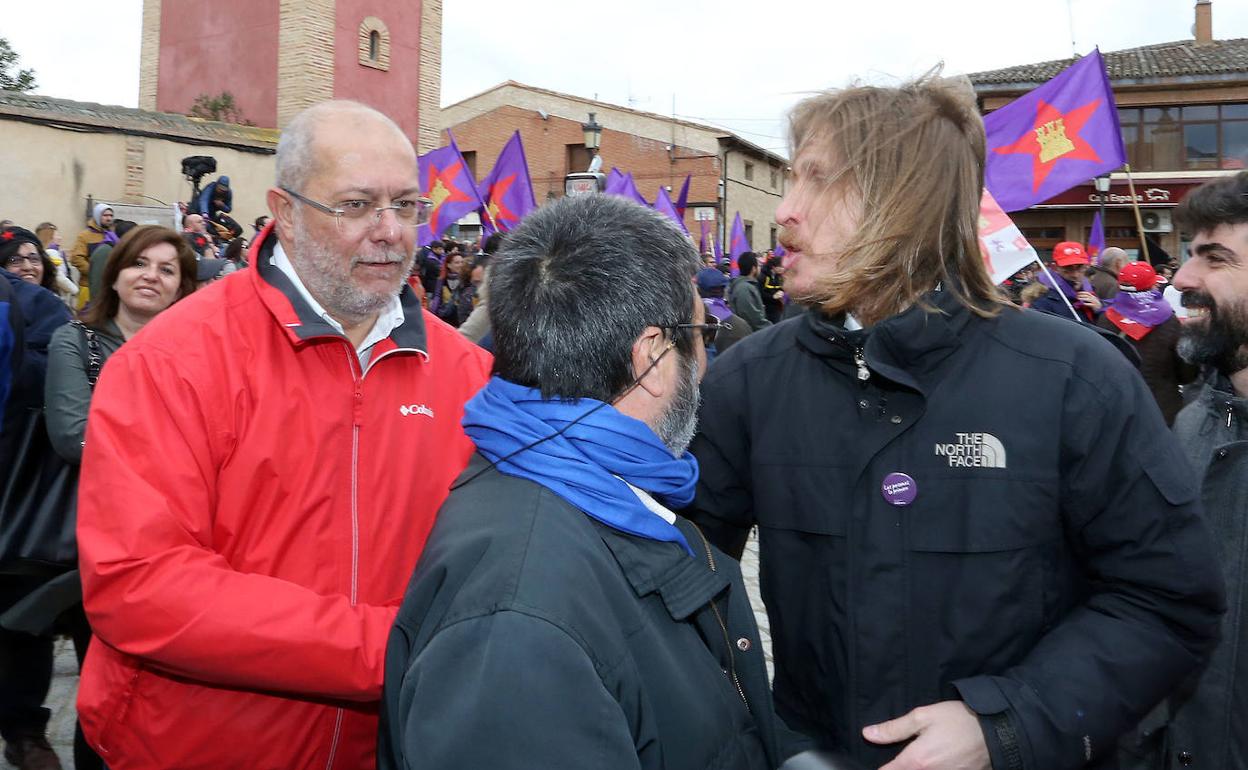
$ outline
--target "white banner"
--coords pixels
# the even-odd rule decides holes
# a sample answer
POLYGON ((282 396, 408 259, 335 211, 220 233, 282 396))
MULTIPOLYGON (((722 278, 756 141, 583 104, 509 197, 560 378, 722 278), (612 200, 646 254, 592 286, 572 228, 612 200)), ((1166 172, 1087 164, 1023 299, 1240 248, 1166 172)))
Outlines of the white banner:
POLYGON ((1037 260, 1037 253, 1024 237, 1019 229, 985 188, 982 199, 979 226, 979 237, 985 263, 994 283, 999 285, 1023 267, 1037 260))

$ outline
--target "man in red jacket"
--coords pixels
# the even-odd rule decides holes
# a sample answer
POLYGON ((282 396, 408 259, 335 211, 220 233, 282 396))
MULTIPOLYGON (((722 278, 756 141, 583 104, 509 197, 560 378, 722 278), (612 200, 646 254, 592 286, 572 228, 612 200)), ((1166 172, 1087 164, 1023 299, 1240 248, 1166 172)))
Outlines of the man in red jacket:
POLYGON ((398 127, 377 111, 351 102, 327 102, 303 111, 284 130, 276 155, 277 185, 267 193, 273 222, 258 236, 249 259, 254 268, 238 272, 182 301, 112 355, 95 392, 84 451, 78 527, 85 605, 97 638, 84 665, 78 702, 84 733, 112 770, 143 768, 372 768, 386 641, 407 581, 450 484, 473 451, 460 426, 463 405, 488 378, 489 357, 424 311, 405 284, 428 201, 420 197, 415 152, 398 127))

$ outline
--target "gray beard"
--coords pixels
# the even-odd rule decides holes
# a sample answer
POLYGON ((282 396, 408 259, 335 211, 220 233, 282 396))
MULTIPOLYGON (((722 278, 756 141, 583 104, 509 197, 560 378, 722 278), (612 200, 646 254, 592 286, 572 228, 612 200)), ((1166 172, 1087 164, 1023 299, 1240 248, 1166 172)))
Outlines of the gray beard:
POLYGON ((684 454, 696 433, 698 409, 700 404, 700 393, 697 362, 695 357, 691 355, 686 359, 682 359, 685 365, 686 375, 675 395, 672 402, 654 427, 654 432, 677 458, 684 454))
POLYGON ((363 319, 382 311, 400 291, 413 263, 414 255, 393 251, 386 253, 385 257, 400 260, 401 266, 393 287, 382 292, 365 291, 352 284, 350 274, 360 257, 355 256, 345 265, 340 255, 332 253, 320 243, 311 237, 304 226, 300 215, 297 211, 295 217, 291 261, 304 270, 298 270, 300 278, 310 292, 332 317, 339 319, 363 319))

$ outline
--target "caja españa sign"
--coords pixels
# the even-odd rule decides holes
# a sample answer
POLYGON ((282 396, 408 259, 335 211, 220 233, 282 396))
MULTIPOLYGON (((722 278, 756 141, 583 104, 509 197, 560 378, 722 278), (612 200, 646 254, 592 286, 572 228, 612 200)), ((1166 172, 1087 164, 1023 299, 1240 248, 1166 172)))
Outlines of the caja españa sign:
MULTIPOLYGON (((1137 182, 1135 186, 1135 201, 1142 207, 1174 207, 1191 190, 1199 186, 1199 182, 1137 182)), ((1077 186, 1051 198, 1035 207, 1096 207, 1100 205, 1101 194, 1091 184, 1077 186)), ((1132 198, 1127 184, 1114 184, 1104 196, 1106 207, 1131 207, 1132 198)))

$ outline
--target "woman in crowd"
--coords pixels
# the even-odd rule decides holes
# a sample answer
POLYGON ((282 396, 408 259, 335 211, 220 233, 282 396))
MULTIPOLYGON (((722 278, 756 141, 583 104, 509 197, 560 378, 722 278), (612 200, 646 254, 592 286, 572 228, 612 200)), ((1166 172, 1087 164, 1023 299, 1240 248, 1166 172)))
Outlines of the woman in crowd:
POLYGON ((54 453, 48 441, 43 412, 44 383, 50 341, 56 330, 70 320, 69 310, 50 289, 54 272, 35 233, 20 227, 0 228, 0 264, 5 268, 0 277, 20 311, 14 319, 22 349, 13 369, 7 403, 0 424, 0 617, 0 735, 4 740, 4 759, 20 767, 56 759, 46 739, 47 711, 42 707, 51 683, 53 658, 51 635, 24 628, 9 617, 12 610, 59 573, 67 570, 74 556, 31 534, 37 523, 61 512, 68 497, 67 479, 71 471, 54 453), (60 562, 66 566, 45 567, 44 560, 60 562))
POLYGON ((436 305, 433 309, 438 318, 457 328, 470 315, 474 306, 475 291, 471 282, 471 267, 460 252, 454 250, 447 258, 443 275, 434 298, 436 305))
POLYGON ((105 267, 102 293, 81 316, 81 321, 62 327, 53 336, 49 351, 46 398, 49 434, 58 453, 70 462, 80 462, 94 378, 92 370, 92 355, 98 358, 97 370, 111 354, 157 315, 194 290, 197 270, 194 254, 183 238, 171 229, 155 225, 136 227, 114 249, 105 267))
MULTIPOLYGON (((196 262, 192 250, 177 232, 161 226, 137 226, 114 247, 104 268, 101 293, 81 315, 81 320, 61 327, 52 335, 45 388, 45 405, 48 433, 55 452, 74 467, 81 463, 89 407, 95 382, 107 358, 161 312, 195 290, 196 262)), ((91 635, 80 603, 67 609, 75 617, 71 625, 82 629, 74 638, 80 667, 91 635)), ((74 744, 77 770, 97 765, 79 731, 74 744)))
POLYGON ((23 228, 8 227, 0 235, 0 262, 7 271, 16 275, 26 282, 41 286, 59 296, 56 277, 57 273, 55 266, 39 239, 31 232, 23 228))

